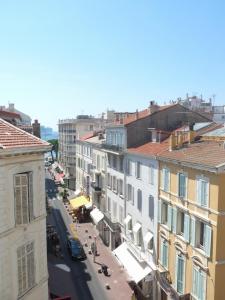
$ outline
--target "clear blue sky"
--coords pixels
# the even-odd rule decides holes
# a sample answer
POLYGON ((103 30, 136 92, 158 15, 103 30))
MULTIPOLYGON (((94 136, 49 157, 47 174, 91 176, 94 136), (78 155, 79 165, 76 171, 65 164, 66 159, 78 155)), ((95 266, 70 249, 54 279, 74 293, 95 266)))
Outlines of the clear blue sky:
POLYGON ((184 97, 187 92, 201 94, 207 98, 215 94, 217 104, 225 104, 225 1, 191 0, 154 0, 70 0, 6 1, 0 0, 0 104, 5 105, 9 102, 14 102, 17 108, 40 120, 43 125, 49 125, 56 128, 58 118, 73 117, 81 113, 97 115, 108 108, 123 111, 129 111, 146 107, 151 99, 163 103, 180 96, 184 97))

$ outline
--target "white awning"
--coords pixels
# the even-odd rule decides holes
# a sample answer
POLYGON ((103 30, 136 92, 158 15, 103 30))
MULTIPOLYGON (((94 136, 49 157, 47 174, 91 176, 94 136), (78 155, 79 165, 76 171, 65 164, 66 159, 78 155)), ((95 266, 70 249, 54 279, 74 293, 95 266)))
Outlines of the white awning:
POLYGON ((104 214, 97 208, 94 208, 90 213, 90 215, 92 219, 96 225, 104 218, 104 214))
POLYGON ((145 236, 144 237, 144 242, 147 246, 148 245, 150 241, 153 237, 153 234, 151 232, 147 232, 145 236))
POLYGON ((133 228, 133 232, 135 233, 139 233, 138 232, 141 228, 141 224, 140 223, 136 223, 133 228))
POLYGON ((131 253, 128 249, 128 245, 125 241, 124 243, 114 250, 113 253, 118 259, 120 263, 124 266, 132 280, 136 283, 140 282, 140 281, 148 275, 152 270, 145 262, 143 263, 139 263, 131 253))
POLYGON ((128 216, 124 219, 124 224, 127 225, 132 219, 130 215, 126 215, 128 216))
POLYGON ((82 190, 78 189, 74 192, 75 197, 76 196, 80 195, 81 191, 82 190))

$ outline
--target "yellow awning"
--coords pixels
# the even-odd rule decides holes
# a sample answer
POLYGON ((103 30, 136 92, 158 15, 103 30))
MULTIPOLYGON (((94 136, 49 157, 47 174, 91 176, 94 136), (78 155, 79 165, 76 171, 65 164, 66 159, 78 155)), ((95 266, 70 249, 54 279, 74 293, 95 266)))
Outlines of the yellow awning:
POLYGON ((72 209, 76 209, 80 207, 89 203, 90 201, 84 196, 79 196, 81 197, 77 197, 73 199, 69 200, 70 204, 72 208, 72 209))

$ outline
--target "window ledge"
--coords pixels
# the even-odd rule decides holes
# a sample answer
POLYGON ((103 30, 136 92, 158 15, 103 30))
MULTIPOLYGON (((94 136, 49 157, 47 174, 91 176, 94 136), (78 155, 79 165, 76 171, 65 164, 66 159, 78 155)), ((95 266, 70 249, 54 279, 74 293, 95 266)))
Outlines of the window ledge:
POLYGON ((124 199, 124 195, 120 194, 119 193, 120 198, 124 199))
POLYGON ((183 236, 179 234, 176 234, 176 236, 178 239, 186 244, 190 243, 189 242, 185 240, 183 236))
POLYGON ((170 232, 170 230, 168 226, 164 224, 160 223, 160 224, 163 228, 164 229, 170 232))
POLYGON ((209 258, 205 252, 205 251, 200 248, 196 247, 194 247, 194 250, 203 256, 208 259, 209 258))

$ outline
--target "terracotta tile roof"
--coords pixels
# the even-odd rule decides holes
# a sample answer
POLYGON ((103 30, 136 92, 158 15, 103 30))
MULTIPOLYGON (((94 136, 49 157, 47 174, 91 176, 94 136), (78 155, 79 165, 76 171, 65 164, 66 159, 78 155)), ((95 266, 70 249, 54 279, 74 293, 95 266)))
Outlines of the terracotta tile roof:
POLYGON ((17 148, 34 146, 49 146, 49 143, 46 142, 22 130, 5 121, 2 119, 0 119, 0 148, 5 149, 13 148, 17 148))
POLYGON ((151 142, 149 142, 140 146, 136 147, 129 148, 127 149, 128 153, 138 154, 142 155, 151 156, 156 156, 160 154, 162 152, 167 149, 169 149, 169 139, 167 139, 160 143, 158 142, 155 143, 151 142))
POLYGON ((95 136, 97 134, 94 132, 90 132, 92 133, 88 133, 78 139, 81 141, 84 141, 95 136))
MULTIPOLYGON (((122 124, 126 125, 136 121, 136 113, 135 113, 133 114, 132 114, 127 117, 122 119, 123 120, 115 121, 115 123, 117 125, 122 123, 122 124)), ((141 111, 138 111, 138 120, 141 119, 142 119, 150 115, 150 109, 148 108, 141 111)), ((169 104, 171 105, 158 106, 158 110, 153 113, 152 114, 156 113, 160 111, 164 110, 177 105, 178 104, 169 104)))
POLYGON ((163 151, 159 154, 159 158, 179 161, 181 162, 190 163, 198 165, 202 165, 210 167, 216 167, 221 164, 225 164, 225 151, 223 142, 205 141, 199 141, 189 145, 187 144, 180 148, 175 150, 169 151, 169 149, 163 151))

